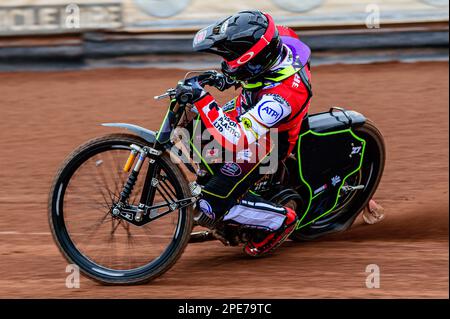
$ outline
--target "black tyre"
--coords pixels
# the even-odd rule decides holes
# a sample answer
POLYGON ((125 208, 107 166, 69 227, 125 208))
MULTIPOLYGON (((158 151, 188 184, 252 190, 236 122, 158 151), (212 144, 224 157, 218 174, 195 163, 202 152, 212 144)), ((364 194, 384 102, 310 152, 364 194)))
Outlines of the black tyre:
MULTIPOLYGON (((143 226, 136 226, 111 214, 113 204, 117 199, 128 176, 122 169, 130 151, 130 145, 135 144, 142 147, 149 143, 136 136, 125 134, 113 134, 91 140, 76 149, 62 164, 54 180, 50 193, 48 206, 50 227, 55 241, 68 262, 76 264, 85 275, 101 283, 122 285, 148 282, 169 270, 181 255, 188 243, 193 225, 192 208, 188 207, 176 210, 143 226)), ((185 178, 179 167, 171 161, 169 155, 164 154, 155 158, 156 176, 164 179, 167 191, 171 193, 170 197, 180 199, 190 197, 189 187, 185 178)), ((135 205, 140 198, 148 167, 148 159, 140 172, 138 180, 128 202, 135 205)), ((166 196, 157 193, 154 197, 153 203, 163 201, 166 196)))
POLYGON ((342 196, 335 210, 311 224, 294 232, 290 238, 297 241, 305 241, 312 240, 327 234, 348 229, 353 223, 356 218, 368 203, 374 194, 380 182, 383 173, 385 162, 385 145, 383 137, 381 133, 371 121, 367 120, 364 125, 354 129, 355 134, 366 140, 366 152, 361 170, 349 179, 354 179, 355 183, 365 185, 365 189, 357 190, 346 196, 342 196))

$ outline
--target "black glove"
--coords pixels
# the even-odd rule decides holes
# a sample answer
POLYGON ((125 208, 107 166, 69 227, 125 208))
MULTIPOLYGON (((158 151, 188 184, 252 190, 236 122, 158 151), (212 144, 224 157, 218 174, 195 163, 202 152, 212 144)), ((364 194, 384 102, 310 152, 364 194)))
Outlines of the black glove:
POLYGON ((205 93, 204 89, 196 82, 194 83, 187 83, 189 84, 180 83, 176 88, 176 92, 175 97, 179 102, 184 104, 191 103, 191 104, 195 102, 201 98, 205 93))
POLYGON ((223 74, 216 72, 217 73, 213 74, 210 83, 209 81, 210 85, 216 87, 218 90, 223 91, 233 86, 238 87, 239 83, 226 76, 223 74))

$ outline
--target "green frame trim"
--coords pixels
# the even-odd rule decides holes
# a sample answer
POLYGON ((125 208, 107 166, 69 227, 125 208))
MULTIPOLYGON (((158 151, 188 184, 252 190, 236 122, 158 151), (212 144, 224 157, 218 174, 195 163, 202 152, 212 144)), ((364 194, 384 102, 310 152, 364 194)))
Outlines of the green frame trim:
POLYGON ((261 195, 258 194, 252 190, 249 190, 249 194, 250 193, 256 196, 260 197, 261 195))
POLYGON ((160 136, 162 132, 162 129, 166 121, 169 114, 173 108, 173 107, 177 102, 177 100, 176 99, 172 99, 170 102, 168 109, 161 124, 159 131, 158 131, 156 136, 156 140, 161 144, 167 143, 170 139, 165 141, 160 141, 160 136))
POLYGON ((189 144, 190 144, 194 151, 200 158, 200 159, 207 169, 211 175, 214 175, 214 173, 208 164, 202 156, 202 155, 198 149, 197 149, 193 143, 193 139, 197 128, 199 123, 201 122, 200 117, 200 115, 198 115, 198 116, 195 121, 196 121, 195 126, 194 126, 191 139, 189 140, 189 144))
POLYGON ((162 127, 167 119, 168 115, 169 115, 170 109, 168 109, 163 119, 162 124, 160 128, 156 137, 156 140, 160 141, 159 140, 162 130, 162 127))
POLYGON ((309 130, 299 136, 299 141, 297 150, 297 154, 299 169, 299 175, 301 180, 307 187, 309 191, 310 197, 307 207, 296 228, 296 230, 300 229, 312 223, 333 211, 337 205, 339 198, 339 194, 347 178, 348 178, 360 170, 362 166, 365 152, 366 141, 358 136, 350 128, 348 129, 324 133, 320 133, 309 130), (340 134, 344 133, 350 133, 354 138, 362 143, 362 148, 360 162, 358 168, 353 171, 344 177, 338 190, 335 202, 333 206, 329 210, 312 220, 307 223, 302 225, 301 223, 309 211, 313 199, 314 199, 322 193, 319 193, 313 196, 313 192, 310 185, 306 181, 303 176, 301 161, 300 151, 301 141, 302 137, 308 134, 312 134, 318 136, 326 136, 340 134))

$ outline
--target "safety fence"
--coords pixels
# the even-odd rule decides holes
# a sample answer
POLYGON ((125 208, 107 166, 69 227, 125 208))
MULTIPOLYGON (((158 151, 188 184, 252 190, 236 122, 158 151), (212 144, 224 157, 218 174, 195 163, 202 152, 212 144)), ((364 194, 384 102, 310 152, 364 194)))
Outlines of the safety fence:
POLYGON ((383 24, 448 21, 448 0, 284 0, 250 0, 244 1, 236 0, 218 1, 196 0, 91 0, 1 0, 0 5, 0 36, 34 35, 47 34, 76 33, 95 30, 108 30, 132 32, 191 32, 240 10, 257 9, 272 13, 277 23, 295 27, 310 28, 319 28, 337 26, 365 26, 369 28, 381 28, 383 24))

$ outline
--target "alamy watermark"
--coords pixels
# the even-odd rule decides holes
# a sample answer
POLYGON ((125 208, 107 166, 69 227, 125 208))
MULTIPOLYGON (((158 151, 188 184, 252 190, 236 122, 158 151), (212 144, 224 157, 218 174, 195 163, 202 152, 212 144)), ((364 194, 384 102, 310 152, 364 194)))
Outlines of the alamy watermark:
POLYGON ((255 142, 251 143, 247 142, 240 133, 237 127, 234 131, 236 135, 236 140, 240 141, 237 145, 224 138, 220 141, 213 137, 207 128, 201 131, 200 126, 195 122, 201 120, 197 120, 193 122, 194 127, 193 132, 183 127, 179 127, 171 132, 170 138, 174 144, 171 150, 171 159, 175 164, 192 162, 197 164, 202 163, 208 165, 212 164, 231 163, 246 163, 259 164, 259 174, 270 174, 276 172, 278 168, 279 156, 279 137, 278 129, 274 128, 270 129, 265 135, 258 138, 255 142))
POLYGON ((365 22, 366 27, 369 29, 379 29, 380 27, 380 17, 381 13, 380 6, 377 4, 371 3, 373 4, 368 4, 365 9, 365 11, 367 14, 365 22))
POLYGON ((370 289, 376 289, 380 288, 380 267, 376 264, 370 264, 366 266, 365 272, 368 273, 365 283, 367 288, 370 289))
POLYGON ((78 5, 73 3, 66 6, 65 10, 66 16, 65 23, 65 27, 68 29, 77 29, 81 28, 80 21, 80 9, 78 5))
POLYGON ((66 266, 65 272, 70 274, 66 277, 65 283, 66 287, 70 289, 76 289, 80 288, 80 271, 78 266, 74 264, 70 264, 66 266))

